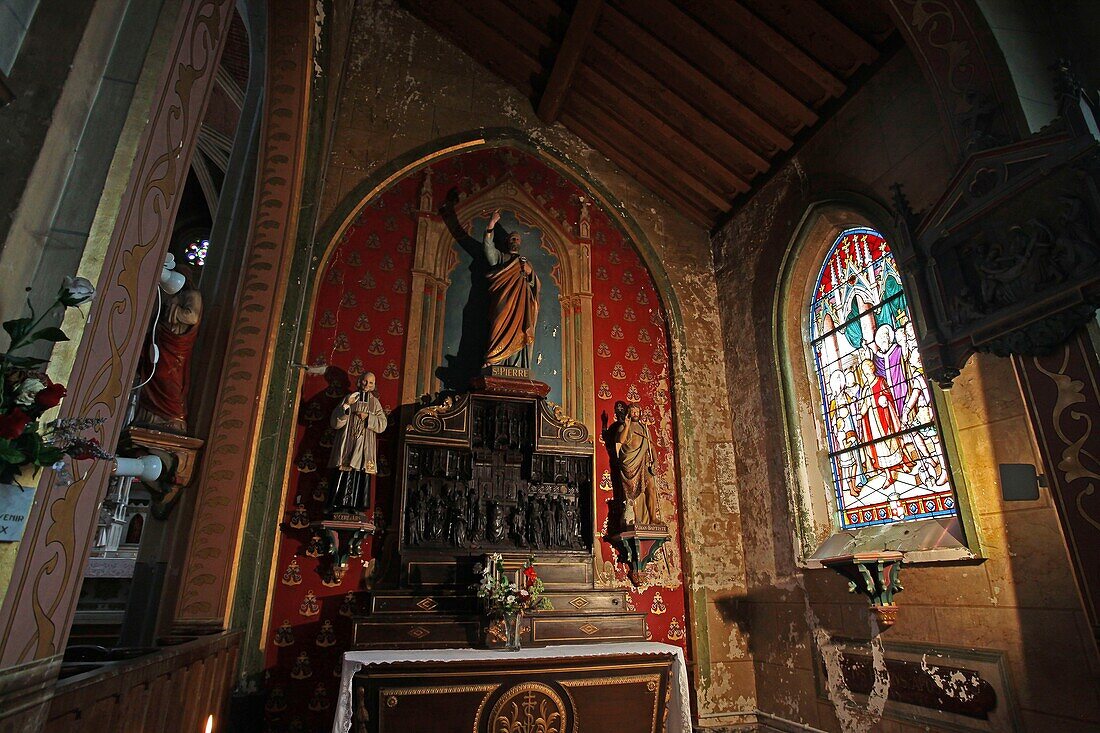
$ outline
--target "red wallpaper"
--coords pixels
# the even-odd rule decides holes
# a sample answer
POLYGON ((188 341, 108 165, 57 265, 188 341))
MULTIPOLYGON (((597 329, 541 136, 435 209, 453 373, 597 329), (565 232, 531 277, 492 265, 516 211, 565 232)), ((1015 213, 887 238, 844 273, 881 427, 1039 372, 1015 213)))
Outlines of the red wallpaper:
MULTIPOLYGON (((418 196, 424 173, 417 171, 396 183, 368 205, 340 241, 319 278, 308 351, 311 361, 331 364, 326 376, 305 378, 299 413, 294 458, 282 524, 267 642, 268 726, 270 730, 327 730, 332 724, 342 651, 350 638, 350 594, 360 589, 365 560, 353 560, 341 583, 327 587, 322 581, 318 560, 310 555, 308 521, 321 517, 326 464, 331 444, 328 415, 347 390, 345 380, 369 369, 377 374, 379 399, 388 411, 398 406, 405 340, 418 196)), ((678 537, 679 520, 666 325, 652 279, 634 249, 603 211, 592 208, 593 338, 597 415, 605 411, 612 422, 615 400, 638 400, 656 445, 661 512, 676 537, 656 561, 642 587, 631 586, 608 544, 601 542, 604 565, 597 577, 600 583, 630 588, 634 607, 648 611, 647 624, 652 639, 686 646, 687 627, 678 537)), ((507 148, 476 151, 433 163, 434 200, 438 205, 452 187, 471 195, 510 174, 533 196, 554 220, 564 222, 567 231, 576 231, 582 190, 541 162, 522 152, 507 148)), ((598 444, 596 462, 598 523, 605 525, 611 491, 608 455, 598 444)), ((392 505, 392 475, 384 462, 378 478, 378 505, 386 512, 392 505)), ((380 439, 380 454, 386 457, 393 446, 395 424, 380 439)))

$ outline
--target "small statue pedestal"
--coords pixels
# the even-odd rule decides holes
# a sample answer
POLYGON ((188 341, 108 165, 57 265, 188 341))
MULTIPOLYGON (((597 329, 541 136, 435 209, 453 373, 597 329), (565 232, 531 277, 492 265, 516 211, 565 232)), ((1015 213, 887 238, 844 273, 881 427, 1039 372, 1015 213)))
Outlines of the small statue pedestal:
POLYGON ((151 484, 142 482, 152 496, 151 513, 157 519, 166 520, 184 491, 191 483, 204 441, 198 438, 148 427, 130 426, 124 432, 121 440, 119 453, 128 457, 140 457, 146 455, 155 455, 162 460, 164 468, 161 478, 151 484))
POLYGON ((471 385, 474 391, 489 394, 544 398, 550 393, 550 385, 530 378, 530 370, 526 368, 494 365, 483 369, 481 375, 473 379, 471 385))
POLYGON ((373 535, 377 525, 361 512, 334 512, 321 521, 312 522, 310 526, 319 543, 321 556, 329 558, 330 563, 322 567, 322 582, 328 586, 339 585, 347 569, 349 558, 362 557, 362 545, 364 540, 373 535))
POLYGON ((821 560, 822 565, 837 572, 849 581, 849 592, 863 594, 868 599, 881 627, 885 629, 893 625, 897 618, 897 606, 894 602, 894 595, 904 589, 898 581, 904 554, 897 551, 882 551, 850 554, 821 560))
POLYGON ((607 537, 619 550, 621 559, 631 567, 630 576, 633 581, 637 581, 653 558, 658 549, 671 538, 667 525, 662 523, 656 524, 637 524, 627 530, 607 537))

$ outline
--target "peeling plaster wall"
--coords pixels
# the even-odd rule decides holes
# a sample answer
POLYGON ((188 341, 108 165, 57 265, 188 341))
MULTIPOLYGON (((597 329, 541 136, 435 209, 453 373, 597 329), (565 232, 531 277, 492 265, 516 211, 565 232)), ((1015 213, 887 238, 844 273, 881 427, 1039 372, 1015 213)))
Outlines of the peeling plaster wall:
MULTIPOLYGON (((877 681, 869 702, 857 703, 837 680, 834 638, 856 639, 868 656, 877 659, 883 652, 872 641, 872 623, 866 601, 847 592, 847 583, 829 570, 802 570, 796 566, 792 496, 795 471, 788 468, 783 399, 775 356, 773 313, 782 259, 811 203, 843 190, 860 194, 886 205, 890 183, 901 182, 915 210, 925 210, 945 187, 955 165, 943 144, 935 104, 911 55, 905 49, 892 58, 734 218, 714 240, 730 411, 737 430, 719 465, 729 466, 744 522, 742 540, 747 561, 745 595, 731 602, 729 616, 738 627, 736 644, 748 644, 756 672, 758 707, 767 713, 826 730, 926 730, 897 720, 879 720, 886 688, 877 681), (817 682, 815 666, 834 671, 817 682), (815 664, 815 643, 825 651, 815 664)), ((1037 502, 1002 502, 996 465, 1009 461, 1041 464, 1031 438, 1021 395, 1010 361, 981 355, 970 361, 947 400, 955 437, 954 473, 965 480, 985 562, 956 565, 908 566, 902 571, 899 622, 880 636, 881 642, 978 648, 1003 652, 1022 730, 1094 730, 1100 723, 1097 655, 1072 577, 1066 548, 1048 491, 1037 502)))
POLYGON ((663 268, 674 291, 662 296, 677 305, 683 321, 672 328, 674 397, 677 411, 685 571, 688 579, 690 635, 701 717, 710 722, 738 722, 755 707, 755 685, 749 649, 738 621, 736 599, 744 595, 744 558, 737 488, 741 479, 733 445, 724 371, 713 367, 723 360, 716 288, 707 233, 681 217, 659 199, 559 125, 542 126, 528 100, 389 0, 356 4, 343 71, 337 74, 335 122, 320 199, 319 221, 324 223, 366 178, 396 158, 443 137, 485 128, 510 127, 557 151, 621 201, 621 213, 634 220, 652 248, 646 260, 663 268))

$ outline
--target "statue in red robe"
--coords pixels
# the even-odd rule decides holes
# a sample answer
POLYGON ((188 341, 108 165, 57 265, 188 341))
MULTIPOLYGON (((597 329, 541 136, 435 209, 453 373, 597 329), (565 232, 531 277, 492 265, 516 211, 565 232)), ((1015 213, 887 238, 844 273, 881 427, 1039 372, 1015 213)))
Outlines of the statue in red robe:
POLYGON ((540 283, 532 264, 527 258, 520 255, 521 235, 514 232, 508 235, 506 252, 495 247, 494 238, 501 211, 497 210, 492 214, 483 242, 485 256, 491 268, 487 275, 488 282, 490 326, 489 339, 484 366, 502 365, 529 368, 538 313, 540 283))
POLYGON ((184 264, 180 264, 174 269, 185 277, 185 285, 177 294, 165 296, 153 335, 160 357, 154 365, 150 359, 149 348, 143 354, 138 374, 144 378, 152 374, 148 382, 141 388, 135 422, 182 433, 187 432, 187 399, 189 391, 191 358, 202 316, 202 296, 194 286, 191 270, 184 264))

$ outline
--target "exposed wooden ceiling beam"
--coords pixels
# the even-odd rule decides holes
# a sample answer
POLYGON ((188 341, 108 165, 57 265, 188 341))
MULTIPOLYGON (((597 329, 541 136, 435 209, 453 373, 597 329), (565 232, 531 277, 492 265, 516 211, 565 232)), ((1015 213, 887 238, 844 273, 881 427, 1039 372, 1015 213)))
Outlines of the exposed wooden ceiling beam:
POLYGON ((718 211, 709 211, 696 201, 689 200, 657 178, 640 165, 630 156, 622 152, 605 137, 606 133, 598 133, 585 123, 574 118, 566 109, 560 119, 565 126, 591 145, 637 181, 668 202, 688 219, 696 224, 709 230, 716 219, 718 211))
POLYGON ((705 150, 733 174, 747 181, 769 167, 769 162, 724 128, 713 121, 693 106, 690 100, 683 98, 636 64, 604 40, 597 38, 593 43, 588 56, 591 68, 599 70, 600 75, 607 79, 705 150))
MULTIPOLYGON (((791 69, 796 75, 808 81, 822 93, 818 98, 805 98, 816 105, 829 98, 840 96, 847 89, 844 83, 789 40, 736 0, 693 0, 683 7, 699 21, 705 24, 728 45, 737 48, 760 48, 759 58, 753 61, 771 75, 781 81, 779 70, 791 69)), ((782 76, 791 77, 789 71, 782 76)))
POLYGON ((774 127, 746 105, 693 66, 672 49, 614 8, 606 6, 602 15, 604 22, 599 29, 600 35, 608 40, 634 62, 658 78, 662 79, 683 98, 695 100, 697 108, 738 136, 761 155, 770 157, 780 150, 789 149, 793 143, 792 139, 774 127))
POLYGON ((537 116, 548 124, 555 122, 572 80, 586 48, 593 35, 604 0, 578 0, 565 35, 554 61, 545 89, 537 105, 537 116))
POLYGON ((516 87, 529 99, 533 93, 533 80, 541 74, 542 68, 538 61, 519 48, 497 28, 488 25, 456 3, 450 2, 435 3, 430 0, 403 0, 404 4, 422 20, 448 38, 488 69, 516 87))
POLYGON ((473 2, 463 2, 457 3, 505 37, 515 46, 525 51, 538 60, 541 51, 547 51, 555 45, 554 40, 540 27, 534 24, 508 4, 499 0, 477 0, 473 2))
POLYGON ((584 94, 574 95, 569 104, 569 111, 577 118, 589 123, 592 128, 603 131, 605 139, 612 140, 619 151, 633 159, 635 163, 649 171, 652 175, 684 192, 684 196, 691 195, 721 212, 729 207, 731 198, 713 189, 696 174, 685 169, 684 161, 675 159, 674 155, 644 139, 619 118, 614 117, 588 97, 589 89, 584 89, 584 94))
POLYGON ((742 0, 744 4, 779 30, 793 42, 827 66, 846 77, 855 72, 860 66, 872 63, 878 56, 877 50, 856 33, 830 13, 815 0, 742 0))
POLYGON ((747 179, 738 176, 726 169, 708 153, 628 95, 615 85, 586 66, 578 72, 577 89, 606 112, 620 121, 626 127, 635 131, 657 150, 674 151, 673 158, 681 158, 679 167, 690 170, 695 169, 699 177, 729 201, 738 193, 749 190, 747 179))
POLYGON ((643 24, 647 29, 752 108, 759 114, 787 134, 794 134, 818 120, 813 110, 770 78, 669 0, 646 0, 642 2, 625 2, 618 0, 620 9, 643 24))

